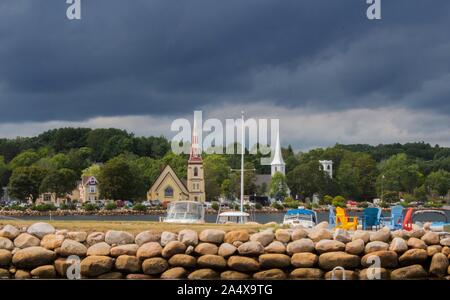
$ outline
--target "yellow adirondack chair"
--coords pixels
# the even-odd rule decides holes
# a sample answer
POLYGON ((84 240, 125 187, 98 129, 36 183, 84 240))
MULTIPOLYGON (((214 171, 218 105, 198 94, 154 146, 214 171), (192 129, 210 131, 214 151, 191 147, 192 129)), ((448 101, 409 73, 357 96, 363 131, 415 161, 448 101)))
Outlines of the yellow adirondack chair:
POLYGON ((334 227, 346 230, 352 229, 355 230, 357 229, 358 221, 358 217, 351 217, 347 216, 345 211, 343 208, 337 207, 336 208, 336 226, 334 227))

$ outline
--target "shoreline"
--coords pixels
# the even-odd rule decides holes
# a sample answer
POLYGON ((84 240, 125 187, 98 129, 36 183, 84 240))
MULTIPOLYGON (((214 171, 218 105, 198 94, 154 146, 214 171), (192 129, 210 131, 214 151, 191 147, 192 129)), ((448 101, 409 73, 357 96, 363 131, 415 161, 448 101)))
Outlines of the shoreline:
MULTIPOLYGON (((129 216, 162 215, 166 215, 166 210, 159 210, 137 211, 130 209, 102 210, 93 211, 75 210, 38 211, 28 209, 24 211, 16 210, 0 210, 0 216, 18 217, 29 216, 86 216, 90 215, 103 216, 129 216)), ((250 210, 246 212, 257 214, 272 214, 285 213, 288 209, 281 210, 273 209, 264 209, 262 210, 250 210)), ((415 208, 415 210, 426 210, 430 209, 444 211, 450 211, 450 209, 444 208, 415 208)), ((348 212, 362 212, 365 208, 348 208, 348 212)), ((217 211, 209 209, 205 211, 205 215, 216 215, 217 211)), ((328 209, 312 209, 316 212, 328 212, 328 209)), ((383 213, 391 210, 388 208, 382 208, 383 213)))

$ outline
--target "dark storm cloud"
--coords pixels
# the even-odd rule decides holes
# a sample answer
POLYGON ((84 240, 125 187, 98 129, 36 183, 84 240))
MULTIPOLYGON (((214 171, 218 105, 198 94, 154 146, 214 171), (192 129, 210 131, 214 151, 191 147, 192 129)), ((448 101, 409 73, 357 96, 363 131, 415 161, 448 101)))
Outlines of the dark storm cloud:
POLYGON ((428 1, 412 0, 383 1, 383 21, 369 21, 365 18, 366 0, 188 0, 184 1, 168 0, 82 0, 82 21, 68 21, 65 15, 66 5, 64 0, 7 0, 0 3, 0 105, 0 122, 63 120, 81 120, 97 116, 136 115, 175 115, 189 112, 198 107, 223 102, 269 102, 288 107, 334 110, 356 107, 381 107, 391 105, 416 109, 424 109, 449 114, 450 39, 448 33, 450 22, 450 3, 445 0, 428 1))

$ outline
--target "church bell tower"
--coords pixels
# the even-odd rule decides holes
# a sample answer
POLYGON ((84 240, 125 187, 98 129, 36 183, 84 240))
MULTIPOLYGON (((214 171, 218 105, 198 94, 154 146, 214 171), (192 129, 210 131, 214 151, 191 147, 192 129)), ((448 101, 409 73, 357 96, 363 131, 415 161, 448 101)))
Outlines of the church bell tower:
POLYGON ((198 133, 197 122, 194 117, 194 124, 192 134, 192 139, 191 143, 190 156, 188 161, 187 176, 187 188, 189 192, 189 200, 192 201, 204 202, 206 198, 205 195, 204 169, 201 154, 202 151, 198 141, 198 133))

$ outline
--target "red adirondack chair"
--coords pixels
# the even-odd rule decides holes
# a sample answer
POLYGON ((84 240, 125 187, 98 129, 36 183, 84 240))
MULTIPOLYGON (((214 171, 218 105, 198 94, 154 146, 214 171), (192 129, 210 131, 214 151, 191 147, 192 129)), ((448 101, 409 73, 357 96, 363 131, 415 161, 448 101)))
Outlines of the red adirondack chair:
POLYGON ((403 229, 409 231, 413 230, 412 229, 412 220, 413 208, 409 208, 406 213, 402 226, 403 229))

